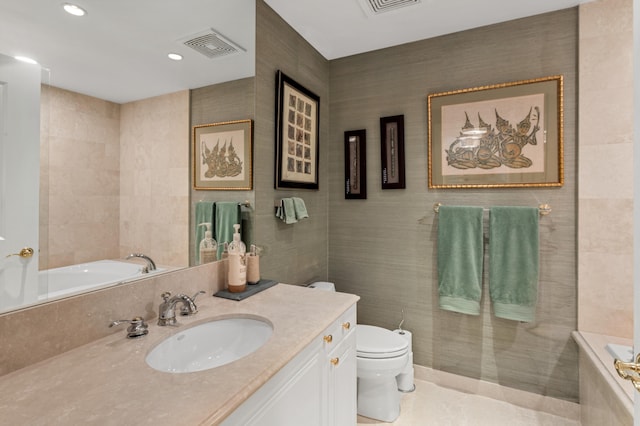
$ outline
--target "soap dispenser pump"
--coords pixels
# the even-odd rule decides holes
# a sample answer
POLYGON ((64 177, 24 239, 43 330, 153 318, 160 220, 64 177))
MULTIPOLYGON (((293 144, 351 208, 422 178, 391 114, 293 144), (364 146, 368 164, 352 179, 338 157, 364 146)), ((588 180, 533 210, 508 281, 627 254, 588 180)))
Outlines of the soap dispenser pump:
POLYGON ((229 254, 235 253, 244 255, 246 252, 246 246, 242 240, 241 241, 241 236, 239 230, 241 225, 237 224, 233 225, 234 229, 233 240, 229 243, 228 250, 229 254))
POLYGON ((217 261, 217 242, 213 239, 211 231, 211 223, 202 223, 198 225, 206 227, 205 235, 199 246, 200 254, 200 264, 202 264, 217 261))
POLYGON ((245 290, 247 281, 246 276, 247 269, 246 264, 246 245, 241 241, 239 231, 240 225, 235 223, 234 228, 233 241, 228 246, 228 290, 233 293, 241 292, 245 290))

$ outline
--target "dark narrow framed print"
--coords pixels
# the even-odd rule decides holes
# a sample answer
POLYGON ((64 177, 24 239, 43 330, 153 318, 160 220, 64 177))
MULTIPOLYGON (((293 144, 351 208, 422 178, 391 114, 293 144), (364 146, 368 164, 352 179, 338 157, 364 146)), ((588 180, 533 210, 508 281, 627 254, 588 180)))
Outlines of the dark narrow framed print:
POLYGON ((345 171, 345 199, 367 199, 366 170, 366 130, 361 130, 347 131, 344 134, 345 171))
POLYGON ((320 98, 315 94, 278 70, 276 76, 276 141, 275 188, 319 189, 319 106, 320 98))
POLYGON ((404 115, 396 115, 398 116, 384 117, 380 118, 381 140, 381 169, 382 189, 405 189, 405 164, 404 141, 404 115))

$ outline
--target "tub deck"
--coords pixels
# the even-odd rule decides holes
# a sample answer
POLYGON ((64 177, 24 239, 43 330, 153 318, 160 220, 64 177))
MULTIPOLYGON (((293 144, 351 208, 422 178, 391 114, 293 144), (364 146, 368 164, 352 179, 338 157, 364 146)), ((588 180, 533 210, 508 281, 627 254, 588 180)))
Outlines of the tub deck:
MULTIPOLYGON (((628 381, 621 378, 617 373, 614 366, 614 359, 607 349, 607 345, 612 344, 626 346, 632 346, 633 342, 629 339, 586 332, 578 331, 574 331, 572 335, 574 339, 580 347, 581 352, 590 362, 600 374, 608 387, 610 388, 612 397, 615 398, 626 411, 630 418, 633 418, 634 408, 633 402, 635 393, 633 385, 628 381)), ((589 373, 581 371, 581 375, 589 373)), ((581 400, 582 405, 586 402, 581 400)), ((582 400, 582 389, 581 391, 581 398, 582 400)))

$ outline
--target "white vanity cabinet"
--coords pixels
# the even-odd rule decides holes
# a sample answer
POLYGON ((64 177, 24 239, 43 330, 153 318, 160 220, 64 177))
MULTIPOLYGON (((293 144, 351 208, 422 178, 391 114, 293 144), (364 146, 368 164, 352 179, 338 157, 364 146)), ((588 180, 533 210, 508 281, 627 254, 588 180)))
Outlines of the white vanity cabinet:
POLYGON ((274 426, 338 426, 345 425, 354 426, 356 422, 357 383, 355 325, 357 308, 353 305, 300 353, 221 423, 226 426, 247 425, 274 426))
POLYGON ((354 426, 357 421, 357 370, 356 329, 356 310, 354 305, 333 324, 323 338, 326 357, 324 364, 325 372, 325 396, 324 400, 326 404, 323 414, 323 426, 354 426))

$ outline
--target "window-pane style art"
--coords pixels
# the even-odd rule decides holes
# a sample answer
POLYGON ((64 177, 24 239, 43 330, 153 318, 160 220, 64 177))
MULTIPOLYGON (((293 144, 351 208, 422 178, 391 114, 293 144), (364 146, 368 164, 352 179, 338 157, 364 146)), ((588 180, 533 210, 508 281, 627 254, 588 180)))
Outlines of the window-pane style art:
POLYGON ((277 98, 276 115, 276 171, 275 188, 289 188, 318 189, 319 143, 319 97, 278 70, 276 78, 276 94, 277 98))
POLYGON ((563 186, 563 76, 553 76, 538 79, 432 94, 428 96, 429 124, 429 188, 542 187, 563 186))

